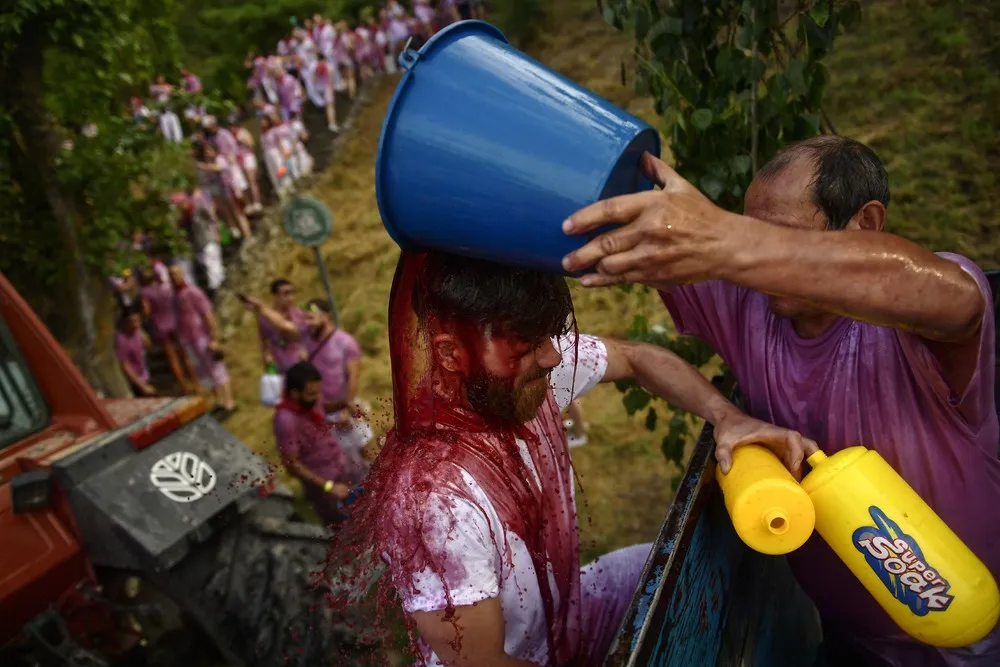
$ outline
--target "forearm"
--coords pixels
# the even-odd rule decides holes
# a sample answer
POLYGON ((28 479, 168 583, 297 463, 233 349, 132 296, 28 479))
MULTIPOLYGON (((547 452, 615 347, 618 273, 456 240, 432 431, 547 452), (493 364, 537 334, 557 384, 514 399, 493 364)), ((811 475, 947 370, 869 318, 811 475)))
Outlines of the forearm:
POLYGON ((739 410, 729 401, 694 367, 669 350, 649 343, 628 343, 624 347, 634 379, 645 389, 667 401, 673 407, 691 413, 713 424, 717 424, 727 415, 739 410))
POLYGON ((338 400, 332 399, 323 401, 324 411, 328 414, 336 413, 348 407, 349 402, 345 400, 338 400))
POLYGON ((876 324, 909 330, 931 340, 963 341, 978 330, 984 307, 983 297, 972 277, 959 266, 904 238, 883 232, 853 230, 833 232, 790 229, 749 218, 741 218, 736 224, 742 229, 734 240, 733 261, 724 263, 720 277, 733 283, 761 292, 801 299, 831 312, 876 324))
POLYGON ((355 359, 347 362, 348 372, 347 386, 345 402, 352 405, 357 397, 360 383, 360 359, 355 359))
POLYGON ((328 480, 319 476, 314 473, 299 460, 287 460, 286 465, 290 472, 302 481, 317 487, 322 488, 328 480))
POLYGON ((291 339, 296 340, 300 337, 300 332, 293 322, 277 311, 267 306, 261 305, 258 312, 270 323, 276 328, 291 339))
POLYGON ((144 387, 147 383, 141 379, 126 363, 121 363, 120 365, 123 372, 129 381, 138 387, 144 387))
POLYGON ((206 328, 212 341, 218 341, 218 336, 217 323, 213 313, 207 312, 204 317, 206 328))

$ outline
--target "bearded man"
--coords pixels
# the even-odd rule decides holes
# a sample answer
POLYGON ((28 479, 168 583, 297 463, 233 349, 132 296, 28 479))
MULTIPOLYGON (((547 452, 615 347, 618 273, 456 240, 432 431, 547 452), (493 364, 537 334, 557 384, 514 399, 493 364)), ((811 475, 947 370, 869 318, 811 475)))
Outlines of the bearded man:
POLYGON ((574 476, 560 414, 571 402, 601 382, 633 379, 674 406, 701 416, 714 425, 721 460, 728 462, 732 448, 752 442, 767 444, 795 471, 817 445, 796 433, 750 418, 729 402, 695 369, 669 351, 653 345, 598 338, 567 331, 573 304, 564 278, 446 254, 402 254, 390 298, 389 326, 396 422, 373 469, 357 513, 362 533, 372 538, 410 622, 411 637, 419 630, 418 665, 474 666, 601 665, 635 588, 651 546, 647 544, 616 551, 581 569, 574 495, 574 476))

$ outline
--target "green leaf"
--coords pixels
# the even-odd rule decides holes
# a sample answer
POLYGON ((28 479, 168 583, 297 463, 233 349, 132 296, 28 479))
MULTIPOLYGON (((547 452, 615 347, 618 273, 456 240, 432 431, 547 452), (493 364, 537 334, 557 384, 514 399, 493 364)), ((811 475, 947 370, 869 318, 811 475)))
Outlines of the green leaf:
POLYGON ((803 138, 816 135, 820 133, 820 118, 819 114, 813 113, 802 113, 796 120, 796 134, 803 138))
POLYGON ((648 8, 639 5, 635 7, 633 14, 633 23, 635 34, 636 41, 641 41, 645 39, 650 29, 650 17, 648 8))
POLYGON ((750 171, 752 164, 751 156, 747 155, 737 155, 732 158, 731 163, 732 174, 735 176, 741 176, 746 174, 750 171))
POLYGON ((848 31, 854 28, 862 19, 862 11, 860 2, 854 0, 846 2, 839 13, 839 18, 840 22, 844 27, 848 31))
POLYGON ((643 409, 650 403, 652 396, 649 392, 641 388, 633 388, 626 393, 622 399, 623 404, 627 412, 630 416, 643 409))
POLYGON ((792 58, 789 63, 785 73, 791 90, 796 94, 801 96, 806 95, 809 89, 804 77, 805 63, 801 60, 797 58, 792 58))
POLYGON ((721 179, 711 174, 707 174, 700 179, 699 184, 701 189, 708 197, 714 201, 721 196, 725 189, 725 185, 721 179))
POLYGON ((85 44, 84 40, 81 35, 77 34, 72 34, 72 40, 77 48, 81 49, 81 50, 85 48, 85 44))
POLYGON ((645 424, 646 429, 650 431, 655 431, 657 424, 657 414, 655 408, 650 407, 647 413, 645 424))
POLYGON ((693 126, 698 129, 704 131, 712 124, 713 114, 711 110, 706 108, 700 108, 692 113, 690 119, 693 126))
POLYGON ((662 439, 661 449, 666 459, 680 466, 683 458, 686 432, 686 426, 675 425, 675 421, 672 417, 670 424, 671 424, 671 431, 662 439))
POLYGON ((664 16, 651 26, 649 32, 649 38, 652 40, 663 35, 669 35, 679 37, 683 35, 684 31, 684 24, 683 19, 671 16, 664 16))

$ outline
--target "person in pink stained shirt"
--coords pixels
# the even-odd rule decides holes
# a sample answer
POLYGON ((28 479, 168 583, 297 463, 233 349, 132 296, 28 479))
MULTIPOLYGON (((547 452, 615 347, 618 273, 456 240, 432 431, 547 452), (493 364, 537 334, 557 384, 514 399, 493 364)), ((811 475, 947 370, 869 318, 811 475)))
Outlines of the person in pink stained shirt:
POLYGON ((277 86, 280 103, 281 121, 287 121, 294 114, 301 112, 303 94, 299 80, 290 73, 286 71, 281 74, 277 80, 277 86))
POLYGON ((367 22, 367 26, 370 36, 370 43, 369 58, 370 64, 374 72, 382 72, 385 68, 385 55, 388 44, 388 39, 384 27, 375 17, 370 17, 367 22))
POLYGON ((203 89, 201 79, 192 73, 188 69, 181 67, 180 72, 182 77, 181 84, 183 91, 188 94, 194 94, 201 93, 203 89))
POLYGON ((279 373, 283 373, 298 362, 306 360, 308 353, 304 342, 308 335, 308 330, 303 310, 294 305, 295 287, 287 279, 279 278, 271 283, 272 307, 265 306, 259 299, 249 296, 241 298, 246 307, 257 315, 263 365, 265 369, 273 363, 279 373))
POLYGON ((355 39, 355 62, 359 65, 361 81, 365 81, 373 75, 372 62, 372 53, 375 47, 372 33, 366 23, 362 22, 354 29, 355 39))
POLYGON ((320 52, 324 54, 328 60, 333 61, 334 57, 334 45, 337 34, 336 29, 332 23, 327 19, 321 17, 318 27, 316 39, 317 46, 320 52))
POLYGON ((313 70, 313 77, 314 85, 317 95, 317 105, 325 110, 328 123, 328 129, 333 132, 339 132, 340 128, 337 122, 336 109, 335 84, 336 73, 334 65, 327 60, 326 54, 321 51, 313 70))
POLYGON ((238 144, 237 159, 244 172, 248 185, 249 203, 245 211, 249 214, 258 214, 263 212, 262 200, 259 188, 259 168, 255 150, 255 141, 249 130, 241 125, 234 124, 230 126, 230 131, 236 139, 238 144))
MULTIPOLYGON (((415 0, 414 7, 414 14, 421 25, 421 34, 426 40, 435 33, 434 24, 435 13, 428 0, 415 0)), ((405 41, 406 36, 399 37, 398 33, 398 29, 390 24, 390 39, 394 45, 399 43, 400 39, 405 41), (393 34, 395 29, 397 34, 393 34)))
POLYGON ((187 283, 182 268, 175 265, 170 267, 170 276, 176 295, 178 327, 178 338, 188 354, 194 362, 202 383, 213 390, 216 398, 216 409, 224 420, 236 410, 222 349, 218 339, 218 327, 211 303, 203 291, 196 286, 187 283))
POLYGON ((184 393, 193 393, 198 391, 197 375, 188 357, 180 345, 177 334, 176 304, 174 290, 169 280, 169 273, 165 279, 157 274, 153 267, 145 267, 140 272, 139 302, 150 333, 156 343, 162 346, 172 373, 184 393))
POLYGON ((142 330, 142 315, 137 303, 123 310, 115 336, 115 351, 122 370, 134 394, 138 397, 154 396, 156 392, 155 388, 150 384, 150 375, 146 361, 146 353, 149 343, 142 330))
POLYGON ((261 118, 261 146, 266 169, 275 191, 281 199, 286 198, 294 189, 294 184, 288 164, 294 145, 286 126, 281 123, 276 109, 265 113, 261 118))
POLYGON ((346 84, 349 98, 353 100, 356 94, 355 51, 356 36, 350 29, 346 20, 340 20, 337 25, 337 32, 334 43, 334 57, 341 77, 346 84))
POLYGON ((358 451, 367 445, 372 436, 372 432, 366 420, 370 416, 368 407, 358 396, 361 373, 361 351, 356 340, 348 333, 334 324, 329 303, 326 299, 312 299, 307 305, 305 312, 305 322, 308 332, 305 341, 309 361, 320 371, 322 378, 323 407, 328 419, 337 426, 338 436, 348 450, 358 451))
POLYGON ((345 519, 341 504, 350 496, 353 487, 361 483, 366 473, 363 459, 344 450, 333 427, 325 419, 321 405, 321 377, 319 371, 308 362, 300 362, 290 368, 285 375, 285 386, 283 399, 276 407, 273 420, 273 427, 280 455, 288 471, 301 481, 305 495, 316 511, 324 525, 338 525, 345 519))
MULTIPOLYGON (((573 214, 563 227, 570 234, 584 233, 611 222, 624 224, 564 258, 564 267, 572 272, 597 266, 580 280, 586 287, 636 281, 659 289, 679 332, 700 337, 716 350, 739 382, 749 414, 801 432, 830 454, 859 443, 878 452, 1000 579, 1000 462, 997 458, 1000 434, 994 402, 995 334, 993 303, 987 278, 973 261, 951 252, 935 253, 885 230, 890 193, 886 167, 872 149, 847 137, 821 136, 789 146, 758 171, 745 195, 743 216, 722 210, 664 163, 646 154, 642 170, 663 189, 607 200, 573 214)), ((824 650, 829 664, 912 666, 984 667, 1000 665, 1000 628, 967 648, 941 649, 923 645, 903 632, 817 534, 788 557, 800 583, 815 603, 823 620, 824 650)), ((726 451, 718 457, 724 469, 731 463, 726 451)))

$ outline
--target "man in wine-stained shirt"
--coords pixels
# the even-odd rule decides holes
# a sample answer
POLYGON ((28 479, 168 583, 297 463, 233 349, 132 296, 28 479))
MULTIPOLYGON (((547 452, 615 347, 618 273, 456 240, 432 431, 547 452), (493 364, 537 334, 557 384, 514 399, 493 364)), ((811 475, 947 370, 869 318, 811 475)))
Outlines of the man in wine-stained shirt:
MULTIPOLYGON (((885 230, 890 195, 887 171, 873 150, 847 137, 821 136, 791 146, 760 169, 747 191, 743 216, 721 210, 664 163, 646 154, 642 168, 663 189, 604 201, 573 214, 563 227, 569 233, 583 233, 611 222, 626 223, 594 239, 563 261, 568 270, 598 269, 581 280, 587 286, 637 281, 659 289, 680 333, 699 336, 717 351, 738 379, 749 414, 801 432, 830 453, 858 444, 877 450, 998 578, 1000 569, 1000 462, 997 458, 999 428, 994 406, 995 336, 991 292, 983 271, 967 258, 949 252, 933 253, 885 230)), ((1000 630, 971 647, 941 650, 920 644, 901 630, 817 534, 788 558, 800 582, 822 615, 827 659, 833 665, 919 667, 1000 666, 1000 630)), ((914 609, 914 613, 938 614, 946 611, 940 606, 914 609)), ((905 605, 909 589, 889 589, 905 605)))
POLYGON ((773 448, 794 471, 816 446, 797 433, 750 418, 728 401, 695 369, 664 348, 576 334, 569 327, 573 303, 563 277, 438 253, 402 254, 390 297, 389 327, 395 424, 370 474, 356 512, 358 532, 375 542, 369 551, 389 563, 389 579, 419 635, 418 664, 453 667, 559 665, 596 666, 602 663, 640 576, 651 545, 637 545, 616 551, 581 569, 572 466, 560 413, 572 400, 602 382, 633 378, 658 396, 713 423, 720 449, 758 441, 773 448))

